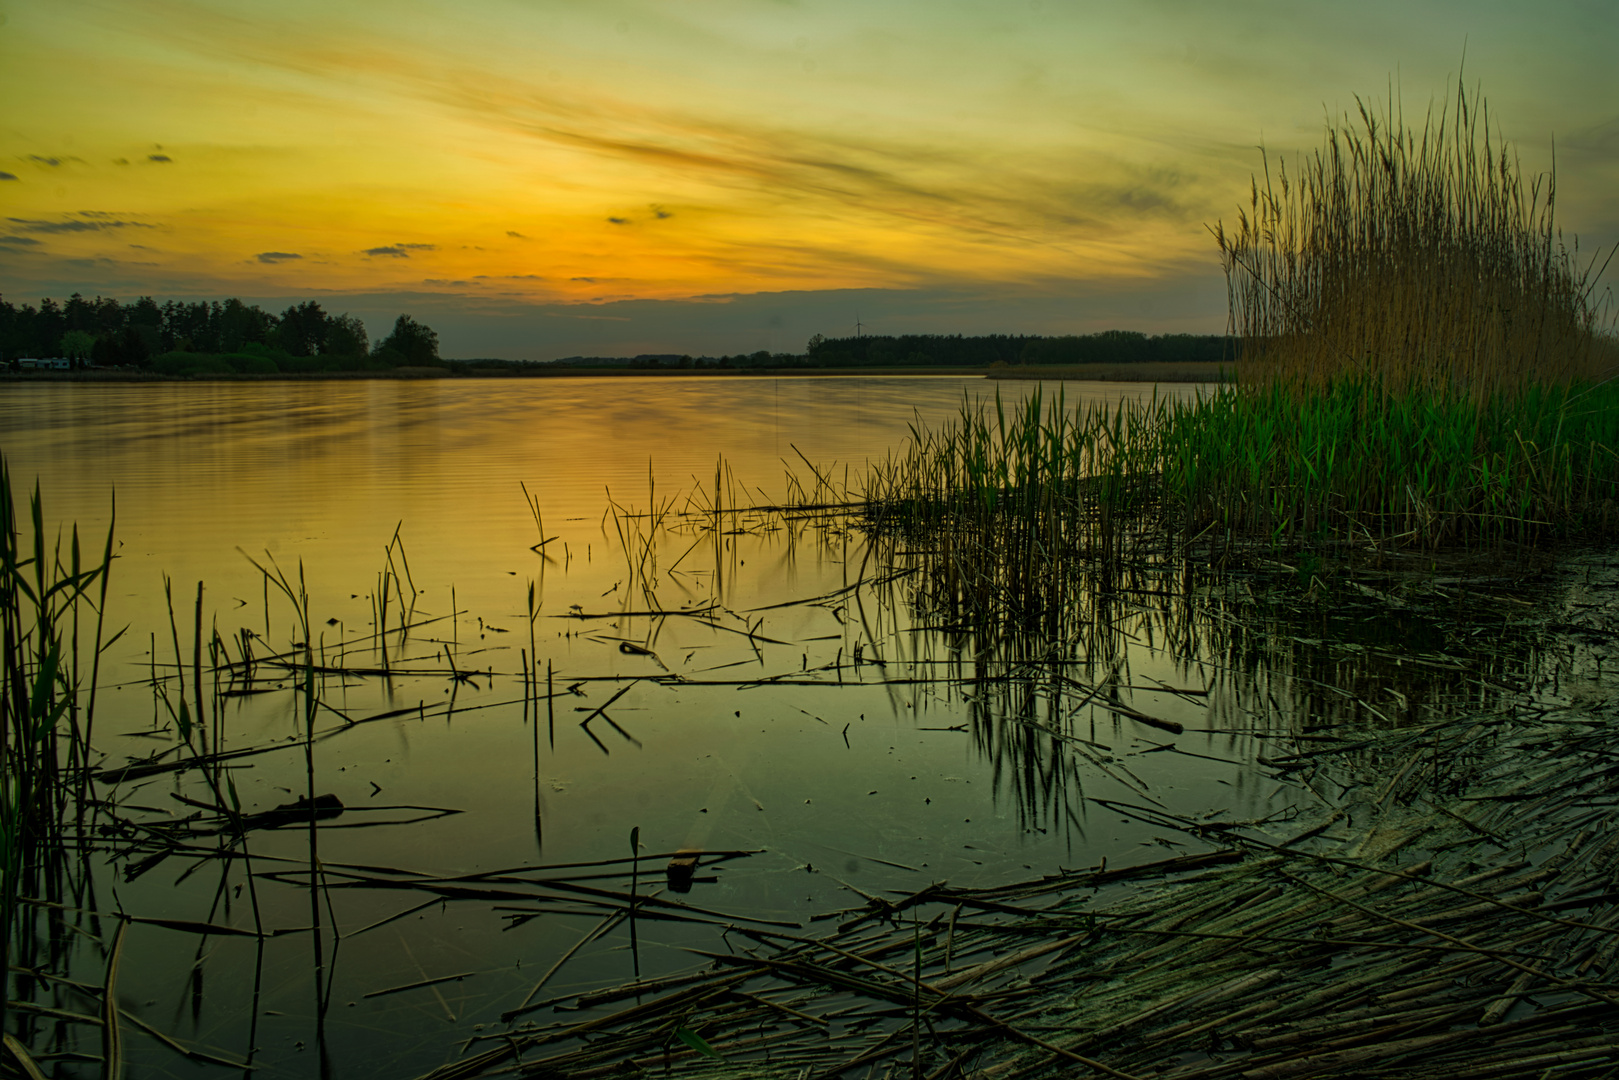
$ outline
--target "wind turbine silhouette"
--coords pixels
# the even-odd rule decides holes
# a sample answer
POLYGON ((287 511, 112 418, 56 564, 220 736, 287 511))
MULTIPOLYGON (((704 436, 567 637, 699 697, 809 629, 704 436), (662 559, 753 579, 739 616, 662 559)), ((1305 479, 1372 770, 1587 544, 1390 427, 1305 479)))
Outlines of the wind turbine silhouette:
POLYGON ((857 340, 861 337, 862 324, 859 317, 858 312, 856 312, 856 318, 857 340))

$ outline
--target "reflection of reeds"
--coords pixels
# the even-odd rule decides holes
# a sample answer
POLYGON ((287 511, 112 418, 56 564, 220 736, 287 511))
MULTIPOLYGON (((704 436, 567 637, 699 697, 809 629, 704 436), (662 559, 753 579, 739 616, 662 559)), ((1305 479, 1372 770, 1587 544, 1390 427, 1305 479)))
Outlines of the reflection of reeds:
MULTIPOLYGON (((1083 836, 1085 801, 1102 779, 1139 792, 1137 779, 1092 746, 1162 740, 1180 731, 1153 714, 1163 697, 1138 671, 1144 660, 1167 663, 1201 703, 1206 726, 1229 732, 1234 755, 1252 756, 1252 739, 1302 735, 1339 724, 1385 727, 1420 723, 1494 701, 1453 663, 1432 654, 1466 648, 1451 635, 1486 613, 1466 596, 1398 567, 1432 560, 1384 552, 1385 569, 1304 554, 1295 566, 1255 557, 1272 549, 1230 543, 1224 530, 1190 538, 1165 519, 1167 481, 1123 462, 1150 460, 1152 432, 1132 431, 1129 407, 1065 417, 1033 399, 1015 414, 969 407, 959 425, 916 433, 912 453, 875 474, 865 524, 885 576, 903 574, 900 621, 935 630, 954 675, 971 688, 970 734, 992 771, 996 794, 1013 802, 1020 827, 1054 827, 1083 836)), ((1475 661, 1493 680, 1516 682, 1528 660, 1529 642, 1513 639, 1475 661)), ((1178 415, 1174 407, 1150 403, 1134 412, 1168 426, 1178 415)))

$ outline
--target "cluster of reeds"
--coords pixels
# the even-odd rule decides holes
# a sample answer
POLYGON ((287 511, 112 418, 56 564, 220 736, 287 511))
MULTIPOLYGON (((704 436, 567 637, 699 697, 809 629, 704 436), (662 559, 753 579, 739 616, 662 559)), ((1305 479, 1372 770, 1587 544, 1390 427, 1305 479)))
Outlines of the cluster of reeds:
POLYGON ((1323 147, 1294 169, 1266 164, 1233 234, 1214 229, 1228 280, 1232 331, 1243 340, 1240 391, 1175 417, 1167 481, 1195 523, 1287 538, 1324 531, 1437 545, 1449 541, 1526 542, 1568 531, 1611 531, 1619 476, 1614 419, 1619 398, 1606 380, 1619 370, 1605 302, 1595 294, 1602 271, 1594 257, 1582 267, 1555 224, 1555 173, 1526 182, 1509 147, 1492 142, 1488 110, 1458 83, 1453 101, 1412 129, 1392 104, 1381 115, 1363 102, 1355 120, 1328 124, 1323 147))
POLYGON ((1420 130, 1408 126, 1393 101, 1382 112, 1360 101, 1357 118, 1328 124, 1323 147, 1297 165, 1291 178, 1283 161, 1272 171, 1269 157, 1232 235, 1214 228, 1229 286, 1232 331, 1241 336, 1243 377, 1251 382, 1280 379, 1296 387, 1321 387, 1352 375, 1393 393, 1416 387, 1446 396, 1460 392, 1480 404, 1529 384, 1587 379, 1597 374, 1594 348, 1600 321, 1592 296, 1599 275, 1580 267, 1555 224, 1555 172, 1525 183, 1510 147, 1492 141, 1488 108, 1458 81, 1455 97, 1434 116, 1431 108, 1420 130))
POLYGON ((931 429, 913 423, 907 454, 869 469, 865 491, 869 527, 878 535, 893 534, 908 551, 923 543, 935 556, 943 608, 998 609, 1026 620, 1057 617, 1076 578, 1103 568, 1158 498, 1160 448, 1169 408, 1162 402, 1069 412, 1060 391, 1047 409, 1038 389, 1009 413, 997 395, 994 407, 964 403, 958 421, 931 429))
MULTIPOLYGON (((0 965, 9 972, 21 953, 31 954, 39 939, 25 925, 35 908, 23 909, 22 898, 62 903, 83 879, 68 852, 79 832, 73 822, 85 812, 90 740, 94 721, 96 672, 103 649, 103 618, 112 553, 112 526, 98 562, 85 560, 76 527, 64 552, 61 537, 48 539, 38 484, 26 508, 33 536, 20 531, 8 467, 0 458, 0 965)), ((4 1024, 7 993, 0 996, 0 1025, 4 1024)))
POLYGON ((1324 147, 1293 171, 1267 166, 1233 232, 1214 228, 1228 279, 1232 332, 1242 340, 1239 386, 1188 402, 1127 403, 1074 416, 1041 411, 1038 394, 1013 413, 968 406, 954 425, 914 433, 906 456, 879 467, 868 489, 879 521, 930 527, 945 575, 961 575, 965 595, 1061 592, 1066 558, 1115 552, 1122 520, 1146 509, 1187 536, 1213 528, 1228 537, 1275 543, 1390 542, 1415 545, 1528 543, 1571 533, 1609 533, 1619 522, 1619 390, 1601 378, 1619 370, 1619 352, 1596 288, 1601 272, 1593 260, 1582 268, 1556 228, 1554 177, 1525 182, 1510 151, 1491 140, 1488 112, 1459 86, 1453 102, 1412 130, 1392 105, 1382 117, 1363 103, 1358 123, 1328 124, 1324 147))
POLYGON ((1001 405, 964 404, 959 421, 934 428, 914 427, 906 454, 873 468, 867 484, 868 522, 875 531, 900 530, 911 547, 924 542, 937 556, 945 591, 977 605, 1006 602, 1025 613, 1060 604, 1066 582, 1076 574, 1104 572, 1084 560, 1115 558, 1139 542, 1208 534, 1285 546, 1378 543, 1413 546, 1526 544, 1562 535, 1606 535, 1619 525, 1619 384, 1537 383, 1477 401, 1462 393, 1408 385, 1398 390, 1353 375, 1304 392, 1278 380, 1184 401, 1151 400, 1069 413, 1059 397, 1044 409, 1038 393, 1009 414, 1001 405))

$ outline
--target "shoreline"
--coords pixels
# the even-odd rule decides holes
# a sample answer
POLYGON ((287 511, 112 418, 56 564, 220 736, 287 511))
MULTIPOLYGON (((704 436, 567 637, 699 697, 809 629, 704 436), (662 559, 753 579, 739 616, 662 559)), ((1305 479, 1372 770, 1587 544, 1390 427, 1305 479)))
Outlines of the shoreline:
POLYGON ((282 372, 271 374, 241 374, 171 375, 150 371, 124 370, 0 372, 0 383, 46 382, 121 383, 321 381, 338 380, 505 379, 604 377, 682 378, 693 377, 848 378, 914 376, 1018 380, 1207 383, 1230 381, 1235 367, 1226 364, 1145 362, 1136 364, 1063 365, 1003 367, 895 366, 851 368, 712 368, 540 367, 518 371, 489 368, 472 368, 457 371, 445 368, 402 368, 383 371, 282 372))

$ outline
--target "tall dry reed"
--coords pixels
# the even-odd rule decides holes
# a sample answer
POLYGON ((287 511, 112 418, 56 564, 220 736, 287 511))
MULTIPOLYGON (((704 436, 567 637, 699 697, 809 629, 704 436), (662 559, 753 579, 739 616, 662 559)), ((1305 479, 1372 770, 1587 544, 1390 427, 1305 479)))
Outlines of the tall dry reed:
POLYGON ((1311 388, 1350 376, 1390 392, 1416 388, 1449 395, 1460 392, 1480 403, 1535 383, 1591 379, 1612 363, 1612 349, 1598 347, 1602 316, 1593 294, 1600 272, 1592 260, 1583 269, 1555 223, 1556 183, 1554 169, 1525 182, 1513 150, 1491 135, 1488 106, 1458 82, 1454 99, 1409 128, 1396 104, 1379 112, 1358 98, 1358 116, 1327 124, 1324 145, 1290 171, 1268 157, 1233 233, 1214 227, 1229 287, 1231 331, 1243 340, 1241 379, 1311 388))

